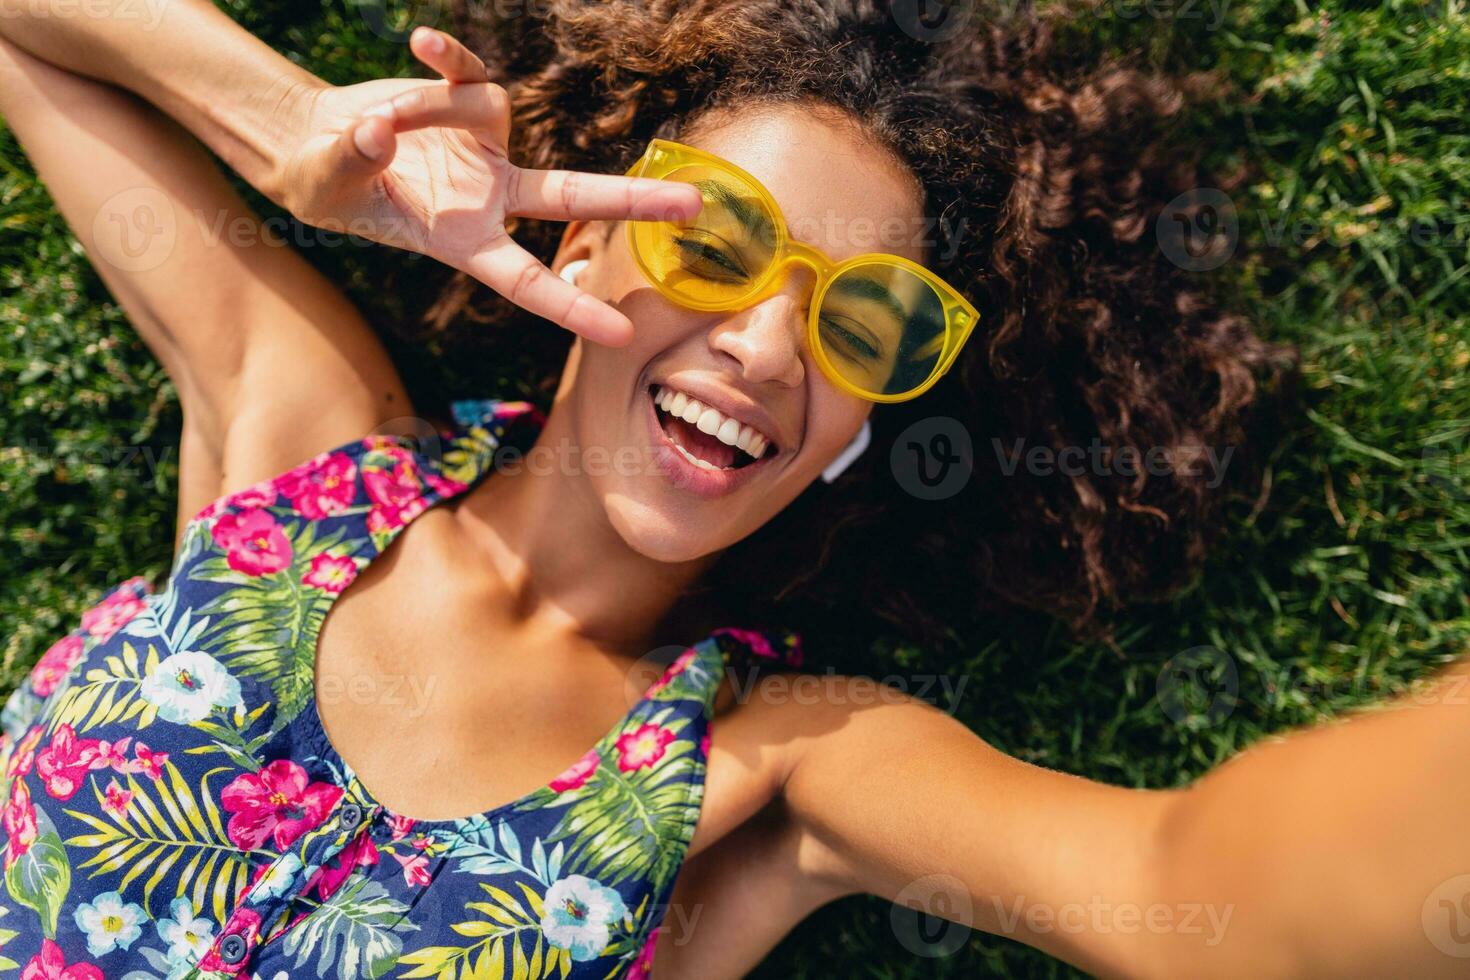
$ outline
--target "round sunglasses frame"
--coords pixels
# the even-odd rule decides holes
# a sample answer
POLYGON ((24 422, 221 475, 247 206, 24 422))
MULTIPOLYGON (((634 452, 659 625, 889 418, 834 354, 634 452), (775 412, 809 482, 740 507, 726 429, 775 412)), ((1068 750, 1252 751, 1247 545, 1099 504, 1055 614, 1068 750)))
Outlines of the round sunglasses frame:
MULTIPOLYGON (((821 250, 791 239, 784 215, 766 187, 739 166, 707 152, 672 141, 653 138, 640 158, 627 172, 627 176, 661 178, 691 165, 725 171, 753 189, 774 221, 776 238, 771 260, 746 292, 727 300, 705 301, 682 295, 664 284, 646 259, 637 240, 637 225, 649 223, 628 221, 627 238, 631 255, 649 283, 667 298, 681 307, 707 312, 738 310, 760 301, 779 290, 784 270, 796 263, 811 268, 816 276, 807 329, 808 349, 827 378, 843 391, 869 401, 888 404, 910 400, 926 392, 950 369, 979 319, 978 311, 959 292, 924 266, 896 254, 878 252, 864 253, 837 263, 821 250), (943 308, 945 320, 940 353, 929 376, 919 385, 901 393, 869 392, 845 378, 830 360, 820 337, 819 316, 826 293, 842 274, 867 266, 896 267, 915 275, 933 289, 943 308)), ((912 356, 929 356, 923 348, 912 356)))

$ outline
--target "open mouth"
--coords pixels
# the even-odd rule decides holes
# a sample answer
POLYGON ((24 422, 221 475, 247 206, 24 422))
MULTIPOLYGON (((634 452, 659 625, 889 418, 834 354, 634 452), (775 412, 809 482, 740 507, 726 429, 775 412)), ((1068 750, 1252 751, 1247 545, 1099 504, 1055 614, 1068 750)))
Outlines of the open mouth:
POLYGON ((769 438, 749 425, 732 418, 678 390, 664 385, 653 385, 649 390, 660 426, 678 451, 693 465, 708 470, 739 470, 774 452, 774 445, 769 438))

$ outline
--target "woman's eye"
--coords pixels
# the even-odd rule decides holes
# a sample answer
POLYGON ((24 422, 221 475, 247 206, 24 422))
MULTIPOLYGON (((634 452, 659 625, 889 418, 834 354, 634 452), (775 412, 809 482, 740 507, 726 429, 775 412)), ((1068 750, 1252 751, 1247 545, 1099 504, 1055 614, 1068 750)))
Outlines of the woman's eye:
POLYGON ((680 253, 682 265, 689 271, 702 277, 727 281, 746 280, 747 274, 737 258, 710 241, 680 235, 674 239, 674 244, 680 253))
POLYGON ((854 328, 843 324, 839 318, 823 316, 820 321, 823 335, 830 349, 852 361, 874 361, 880 356, 880 352, 867 338, 856 332, 854 328))

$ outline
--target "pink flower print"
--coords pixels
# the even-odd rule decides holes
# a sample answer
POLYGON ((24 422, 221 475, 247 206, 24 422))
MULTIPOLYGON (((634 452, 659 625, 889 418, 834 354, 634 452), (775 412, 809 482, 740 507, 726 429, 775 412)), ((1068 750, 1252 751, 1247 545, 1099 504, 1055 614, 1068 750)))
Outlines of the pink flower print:
POLYGON ((100 743, 95 740, 77 739, 71 725, 63 724, 57 730, 50 745, 36 757, 36 771, 43 781, 48 794, 59 800, 69 800, 81 787, 100 743))
POLYGON ((103 809, 120 820, 125 817, 134 795, 132 791, 124 789, 114 777, 105 790, 102 804, 103 809))
POLYGON ((102 741, 98 742, 89 767, 95 769, 109 768, 125 773, 129 770, 130 763, 126 753, 131 740, 130 735, 115 742, 102 741))
POLYGON ((313 558, 309 571, 303 576, 302 583, 333 594, 341 593, 355 578, 358 572, 357 565, 351 557, 337 556, 324 553, 313 558))
POLYGON ((29 731, 16 746, 7 767, 7 777, 16 778, 30 773, 34 763, 36 747, 43 735, 43 728, 37 727, 29 731))
POLYGON ((579 788, 586 784, 596 770, 601 761, 597 749, 592 749, 551 781, 549 787, 557 793, 579 788))
POLYGON ((393 857, 399 862, 402 867, 405 880, 409 885, 418 886, 424 886, 429 884, 432 879, 428 869, 429 863, 428 857, 424 853, 419 853, 406 857, 393 852, 393 857))
POLYGON ((163 752, 154 752, 144 743, 140 741, 135 746, 135 759, 127 763, 125 771, 130 773, 143 774, 156 781, 161 777, 163 764, 167 762, 169 753, 163 752))
POLYGON ((707 729, 706 733, 702 737, 699 744, 699 751, 702 756, 708 759, 712 742, 711 731, 707 729))
POLYGON ((15 861, 26 853, 37 838, 38 830, 36 814, 27 785, 23 777, 14 781, 11 794, 0 817, 7 835, 4 862, 4 867, 8 870, 15 861))
POLYGON ((653 724, 644 724, 636 730, 622 734, 616 742, 616 748, 619 755, 618 763, 620 771, 629 772, 644 767, 652 766, 662 758, 668 745, 675 737, 673 730, 653 724))
POLYGON ((268 838, 273 840, 278 850, 284 850, 308 831, 320 824, 343 794, 341 787, 325 782, 309 782, 306 770, 294 761, 282 759, 268 764, 258 773, 243 773, 222 789, 219 802, 232 816, 226 829, 230 840, 243 850, 257 850, 268 838))
POLYGON ((401 508, 375 508, 368 513, 367 526, 371 533, 381 533, 400 528, 428 508, 428 502, 421 497, 413 500, 401 508))
POLYGON ((337 452, 328 454, 324 453, 280 477, 276 486, 289 500, 293 509, 306 518, 316 520, 342 512, 351 505, 356 493, 357 466, 347 454, 337 452))
POLYGON ((292 555, 291 544, 274 518, 262 509, 249 509, 236 514, 223 515, 213 526, 212 535, 215 543, 226 551, 228 566, 235 570, 251 576, 258 576, 277 572, 289 565, 292 555))
POLYGON ((209 504, 196 516, 196 520, 207 520, 229 509, 239 510, 268 507, 275 503, 277 496, 277 489, 272 481, 267 479, 235 493, 221 498, 209 504))
POLYGON ((82 614, 81 621, 82 629, 102 642, 110 638, 124 625, 145 608, 144 602, 129 589, 119 588, 106 598, 82 614))
POLYGON ((750 647, 753 652, 759 656, 767 658, 775 658, 776 654, 771 647, 768 638, 764 635, 756 631, 734 628, 724 628, 716 631, 716 633, 722 633, 750 647))
MULTIPOLYGON (((225 937, 232 934, 241 936, 245 941, 247 950, 255 948, 260 932, 261 918, 258 913, 248 908, 240 907, 231 915, 225 927, 208 952, 197 964, 197 969, 200 973, 219 972, 233 975, 238 974, 249 960, 249 955, 234 964, 226 963, 219 953, 219 947, 225 937)), ((99 974, 98 980, 102 980, 99 974)))
POLYGON ((658 926, 651 932, 633 963, 627 975, 627 980, 649 980, 652 970, 656 946, 659 934, 664 926, 658 926))
POLYGON ((102 971, 94 965, 82 963, 66 964, 62 949, 52 939, 43 939, 40 952, 30 960, 20 975, 20 980, 105 980, 102 971))
POLYGON ((387 823, 391 831, 391 840, 396 841, 401 840, 409 834, 416 823, 416 819, 396 814, 392 814, 387 817, 387 823))
POLYGON ((372 838, 365 833, 355 837, 333 858, 315 872, 304 888, 304 893, 309 894, 315 888, 321 901, 326 901, 353 872, 356 868, 375 866, 379 860, 379 852, 372 838))
POLYGON ((424 478, 429 486, 443 498, 450 498, 464 491, 469 485, 465 483, 440 476, 430 472, 424 472, 424 478))
POLYGON ((645 692, 645 697, 651 697, 668 686, 672 680, 684 671, 696 656, 695 651, 691 648, 683 652, 645 692))
POLYGON ((83 639, 79 636, 71 635, 60 639, 45 652, 30 673, 30 678, 35 695, 43 698, 49 696, 77 663, 83 652, 83 639))

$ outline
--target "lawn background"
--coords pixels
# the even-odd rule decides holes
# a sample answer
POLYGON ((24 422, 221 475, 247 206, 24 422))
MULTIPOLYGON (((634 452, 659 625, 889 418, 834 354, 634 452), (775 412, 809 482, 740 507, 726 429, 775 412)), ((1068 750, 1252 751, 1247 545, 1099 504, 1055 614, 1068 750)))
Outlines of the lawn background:
MULTIPOLYGON (((1221 163, 1250 162, 1253 176, 1233 194, 1242 239, 1233 259, 1212 275, 1257 316, 1265 335, 1297 344, 1303 355, 1301 394, 1270 446, 1267 493, 1234 502, 1229 535, 1197 584, 1169 604, 1131 611, 1117 620, 1116 644, 1079 643, 1039 616, 974 631, 969 658, 958 663, 878 641, 850 670, 967 677, 957 714, 993 744, 1028 761, 1128 786, 1177 786, 1269 732, 1328 718, 1421 676, 1461 652, 1467 631, 1470 405, 1466 208, 1470 187, 1470 30, 1460 3, 1215 3, 1119 0, 1090 8, 1067 38, 1070 49, 1095 56, 1111 52, 1163 68, 1218 69, 1234 93, 1193 120, 1221 163), (1226 718, 1170 717, 1156 696, 1161 665, 1172 655, 1201 646, 1225 652, 1239 675, 1239 702, 1226 718)), ((109 297, 9 135, 0 130, 0 690, 6 691, 107 586, 136 573, 161 579, 170 564, 180 415, 175 393, 109 297)), ((854 898, 819 912, 774 951, 758 977, 1061 976, 1073 972, 1013 942, 974 934, 957 954, 920 959, 897 940, 888 902, 854 898)), ((377 35, 361 9, 337 0, 323 4, 233 0, 222 5, 253 32, 331 82, 347 83, 385 74, 411 74, 405 46, 377 35)), ((310 248, 305 251, 382 324, 423 300, 422 260, 379 248, 310 248)), ((519 398, 514 365, 453 367, 438 344, 393 344, 416 401, 493 392, 519 398)))

